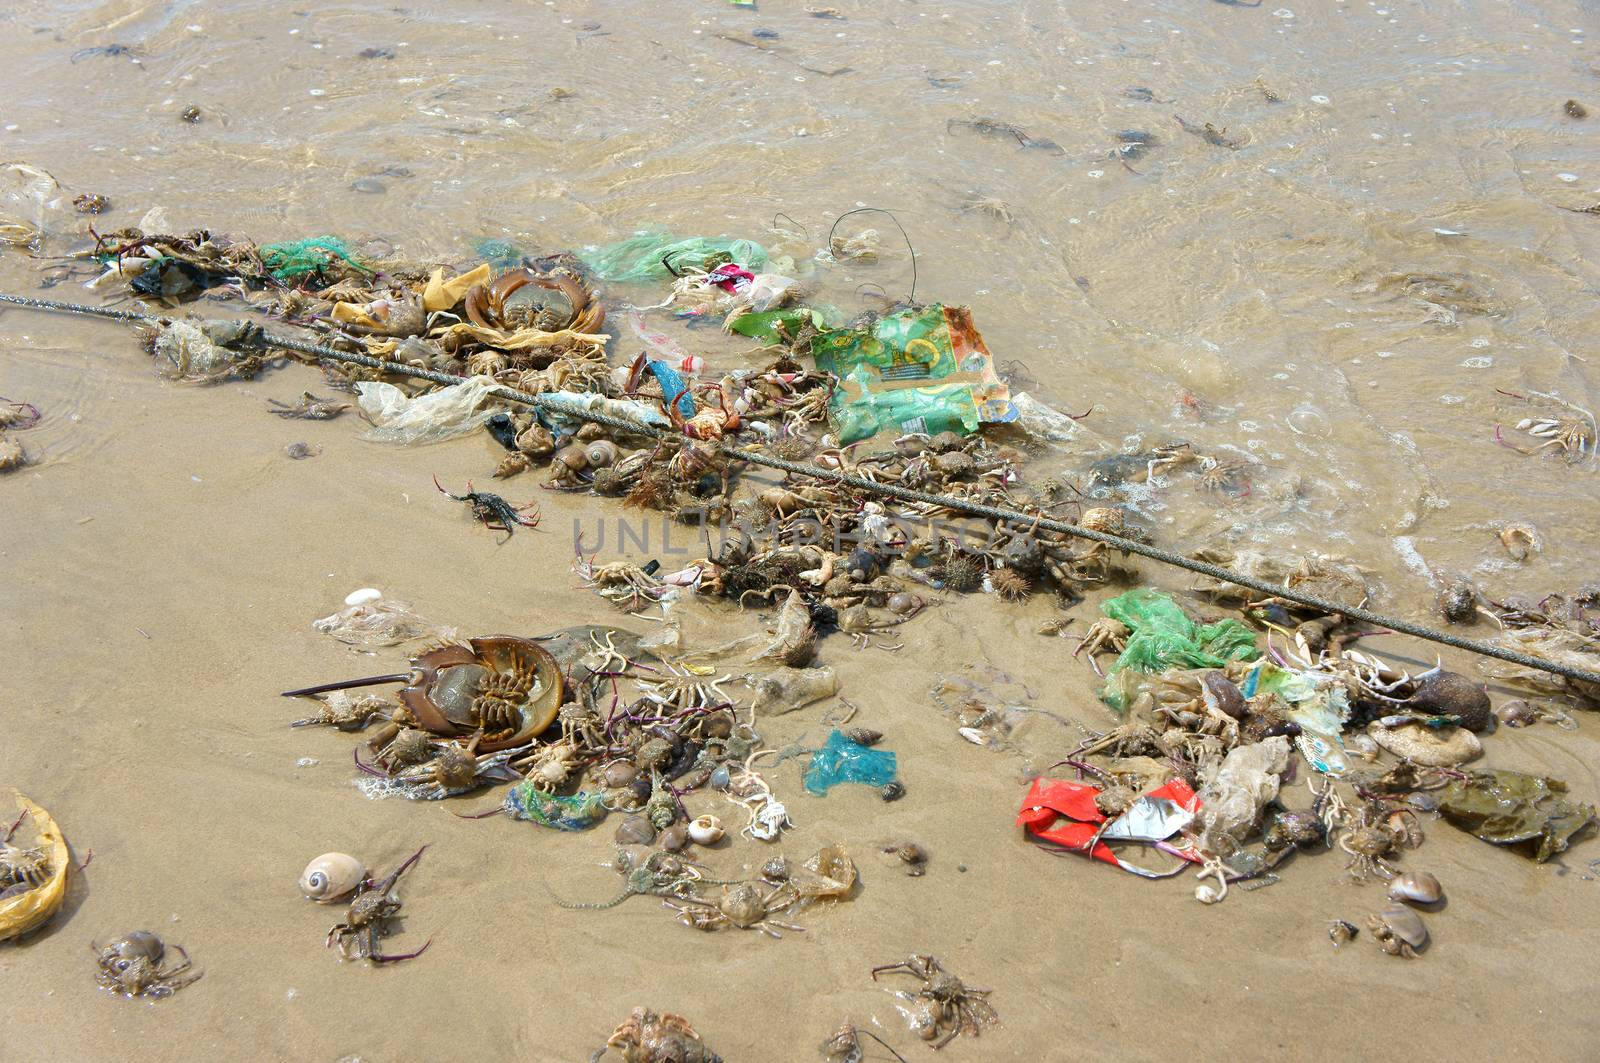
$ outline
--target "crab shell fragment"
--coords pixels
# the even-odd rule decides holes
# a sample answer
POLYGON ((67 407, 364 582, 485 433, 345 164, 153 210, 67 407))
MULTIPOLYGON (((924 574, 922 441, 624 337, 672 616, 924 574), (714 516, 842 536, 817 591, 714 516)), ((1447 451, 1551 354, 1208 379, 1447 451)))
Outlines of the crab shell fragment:
POLYGON ((511 736, 482 741, 476 749, 482 754, 526 745, 553 723, 564 697, 563 673, 555 658, 535 641, 513 636, 488 636, 470 639, 468 645, 452 644, 427 652, 414 660, 410 680, 397 696, 425 730, 438 735, 457 736, 475 731, 468 712, 476 684, 469 684, 470 690, 448 682, 450 671, 462 666, 476 666, 492 673, 532 672, 538 683, 537 694, 520 707, 520 725, 511 736))

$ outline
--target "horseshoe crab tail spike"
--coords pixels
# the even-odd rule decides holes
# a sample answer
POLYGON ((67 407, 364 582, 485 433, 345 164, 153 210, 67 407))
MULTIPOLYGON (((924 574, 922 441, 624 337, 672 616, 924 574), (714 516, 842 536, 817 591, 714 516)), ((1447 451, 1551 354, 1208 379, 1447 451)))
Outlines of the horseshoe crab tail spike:
POLYGON ((408 681, 410 677, 409 673, 397 673, 332 682, 284 692, 280 696, 289 697, 296 697, 312 695, 331 691, 391 683, 403 683, 408 681))

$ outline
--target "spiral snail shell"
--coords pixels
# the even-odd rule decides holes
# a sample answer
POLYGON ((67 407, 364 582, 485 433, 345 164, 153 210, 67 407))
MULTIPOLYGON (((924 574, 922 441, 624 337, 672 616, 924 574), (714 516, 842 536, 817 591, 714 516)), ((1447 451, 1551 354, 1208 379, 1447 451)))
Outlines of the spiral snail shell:
POLYGON ((701 845, 711 845, 720 840, 724 835, 724 830, 718 817, 707 814, 699 817, 691 822, 688 827, 688 833, 691 840, 695 843, 701 845))
POLYGON ((608 440, 601 440, 590 441, 583 449, 589 468, 600 468, 607 467, 615 463, 619 456, 620 452, 616 444, 608 440))
POLYGON ((299 880, 300 889, 307 898, 320 903, 332 903, 354 891, 366 877, 366 869, 360 860, 348 854, 333 852, 321 855, 308 864, 299 880))

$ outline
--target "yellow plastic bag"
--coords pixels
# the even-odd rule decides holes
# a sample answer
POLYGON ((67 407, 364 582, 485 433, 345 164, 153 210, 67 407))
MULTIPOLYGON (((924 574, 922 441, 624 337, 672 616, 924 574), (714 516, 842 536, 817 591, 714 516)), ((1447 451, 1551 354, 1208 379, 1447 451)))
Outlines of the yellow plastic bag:
POLYGON ((0 901, 0 941, 14 939, 44 924, 59 910, 65 898, 70 857, 68 847, 56 823, 48 813, 19 792, 13 791, 18 805, 29 814, 38 835, 37 847, 45 851, 51 876, 43 885, 0 901))
POLYGON ((424 309, 429 313, 454 308, 474 285, 487 282, 491 276, 491 267, 485 262, 467 273, 453 277, 446 281, 443 276, 443 268, 436 268, 426 285, 423 295, 424 309))

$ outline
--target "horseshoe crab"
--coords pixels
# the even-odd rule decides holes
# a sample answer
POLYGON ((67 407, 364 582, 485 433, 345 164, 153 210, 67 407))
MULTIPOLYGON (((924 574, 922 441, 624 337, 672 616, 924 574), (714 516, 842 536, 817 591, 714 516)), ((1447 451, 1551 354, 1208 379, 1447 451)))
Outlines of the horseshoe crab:
POLYGON ((528 744, 554 721, 565 694, 562 670, 555 658, 535 641, 515 636, 487 636, 441 646, 413 658, 408 672, 346 680, 285 692, 286 697, 304 696, 336 690, 389 683, 404 683, 397 699, 410 711, 421 728, 436 735, 452 737, 483 732, 477 751, 485 754, 528 744))
POLYGON ((488 284, 475 285, 465 294, 464 309, 469 321, 482 328, 510 331, 522 324, 530 324, 544 331, 552 332, 567 329, 582 333, 597 333, 604 325, 605 311, 592 290, 574 275, 562 271, 543 275, 523 268, 509 271, 488 284), (570 314, 563 314, 554 308, 529 307, 534 313, 532 321, 520 320, 509 303, 513 295, 530 284, 559 293, 570 306, 570 314))

